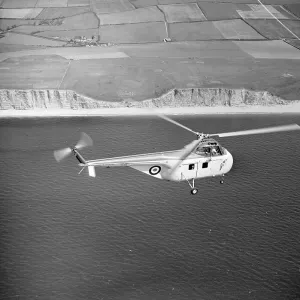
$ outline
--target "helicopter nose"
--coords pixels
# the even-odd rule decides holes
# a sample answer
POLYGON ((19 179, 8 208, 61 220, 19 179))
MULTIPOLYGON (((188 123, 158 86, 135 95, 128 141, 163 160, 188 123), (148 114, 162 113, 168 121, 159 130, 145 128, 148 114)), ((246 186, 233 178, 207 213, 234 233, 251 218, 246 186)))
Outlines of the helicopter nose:
POLYGON ((228 154, 227 161, 227 172, 228 172, 232 169, 233 163, 233 157, 231 153, 227 150, 227 156, 228 154))

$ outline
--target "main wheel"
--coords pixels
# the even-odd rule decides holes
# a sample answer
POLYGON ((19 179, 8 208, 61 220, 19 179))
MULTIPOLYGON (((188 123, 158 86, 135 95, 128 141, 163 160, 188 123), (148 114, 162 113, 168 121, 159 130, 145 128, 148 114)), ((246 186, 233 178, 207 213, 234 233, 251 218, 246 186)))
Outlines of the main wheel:
POLYGON ((191 191, 192 196, 193 195, 197 194, 198 190, 199 189, 193 188, 191 191))

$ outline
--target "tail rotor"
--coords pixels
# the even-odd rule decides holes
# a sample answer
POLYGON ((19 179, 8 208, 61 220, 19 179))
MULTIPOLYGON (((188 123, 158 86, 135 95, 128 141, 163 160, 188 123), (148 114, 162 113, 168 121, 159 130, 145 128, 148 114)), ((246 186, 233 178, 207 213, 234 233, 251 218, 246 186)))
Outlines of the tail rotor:
POLYGON ((82 132, 79 140, 75 146, 74 148, 69 147, 54 151, 54 157, 58 163, 59 162, 62 161, 62 160, 71 155, 73 151, 79 150, 86 147, 94 145, 93 144, 93 142, 90 136, 89 137, 86 133, 82 132))
POLYGON ((72 153, 72 150, 69 146, 68 148, 64 148, 59 150, 55 150, 54 152, 54 156, 57 162, 59 162, 66 158, 67 157, 72 153))
POLYGON ((93 146, 93 142, 90 136, 83 132, 81 133, 81 137, 80 139, 76 145, 75 148, 79 150, 85 147, 92 146, 93 146))

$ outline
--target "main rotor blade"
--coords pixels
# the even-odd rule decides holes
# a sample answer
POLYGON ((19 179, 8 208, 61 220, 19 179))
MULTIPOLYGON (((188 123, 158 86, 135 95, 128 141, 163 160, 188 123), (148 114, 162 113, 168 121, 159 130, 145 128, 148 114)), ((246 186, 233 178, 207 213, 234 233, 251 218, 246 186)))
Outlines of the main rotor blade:
POLYGON ((292 124, 288 125, 278 126, 263 128, 248 130, 231 132, 215 134, 210 134, 210 136, 228 137, 233 136, 249 135, 256 134, 269 133, 285 131, 300 130, 300 126, 297 124, 292 124))
POLYGON ((92 146, 93 144, 93 142, 90 136, 89 137, 86 133, 82 132, 81 134, 81 138, 80 139, 76 145, 75 147, 78 149, 80 149, 88 146, 92 146))
POLYGON ((170 173, 171 173, 176 170, 177 167, 193 152, 197 147, 200 142, 199 140, 194 140, 189 144, 184 147, 184 150, 182 154, 179 159, 178 163, 177 163, 171 168, 170 173))
POLYGON ((195 134, 198 135, 198 132, 196 132, 189 128, 185 126, 162 114, 158 113, 157 112, 157 116, 161 117, 163 119, 176 125, 195 134))
POLYGON ((54 156, 57 162, 59 162, 68 156, 72 153, 72 149, 68 147, 69 148, 64 148, 59 150, 55 150, 54 152, 54 156))
POLYGON ((189 144, 184 147, 184 151, 180 158, 181 161, 182 159, 182 161, 186 159, 196 148, 200 142, 200 140, 195 140, 193 141, 189 144))

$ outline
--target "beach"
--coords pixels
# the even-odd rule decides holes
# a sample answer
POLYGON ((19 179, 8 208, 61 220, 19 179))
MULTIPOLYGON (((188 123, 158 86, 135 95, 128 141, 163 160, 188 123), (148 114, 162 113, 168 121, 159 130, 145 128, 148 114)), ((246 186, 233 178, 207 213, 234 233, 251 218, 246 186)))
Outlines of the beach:
POLYGON ((151 109, 131 108, 114 108, 92 109, 81 109, 77 110, 67 109, 50 109, 46 110, 42 109, 24 110, 0 110, 0 118, 11 118, 32 117, 36 118, 53 117, 73 117, 78 116, 82 117, 97 116, 109 116, 113 117, 135 116, 153 116, 157 114, 174 115, 197 115, 214 114, 218 115, 227 114, 279 114, 300 113, 300 101, 289 105, 259 106, 228 107, 221 106, 209 107, 184 107, 151 109))

